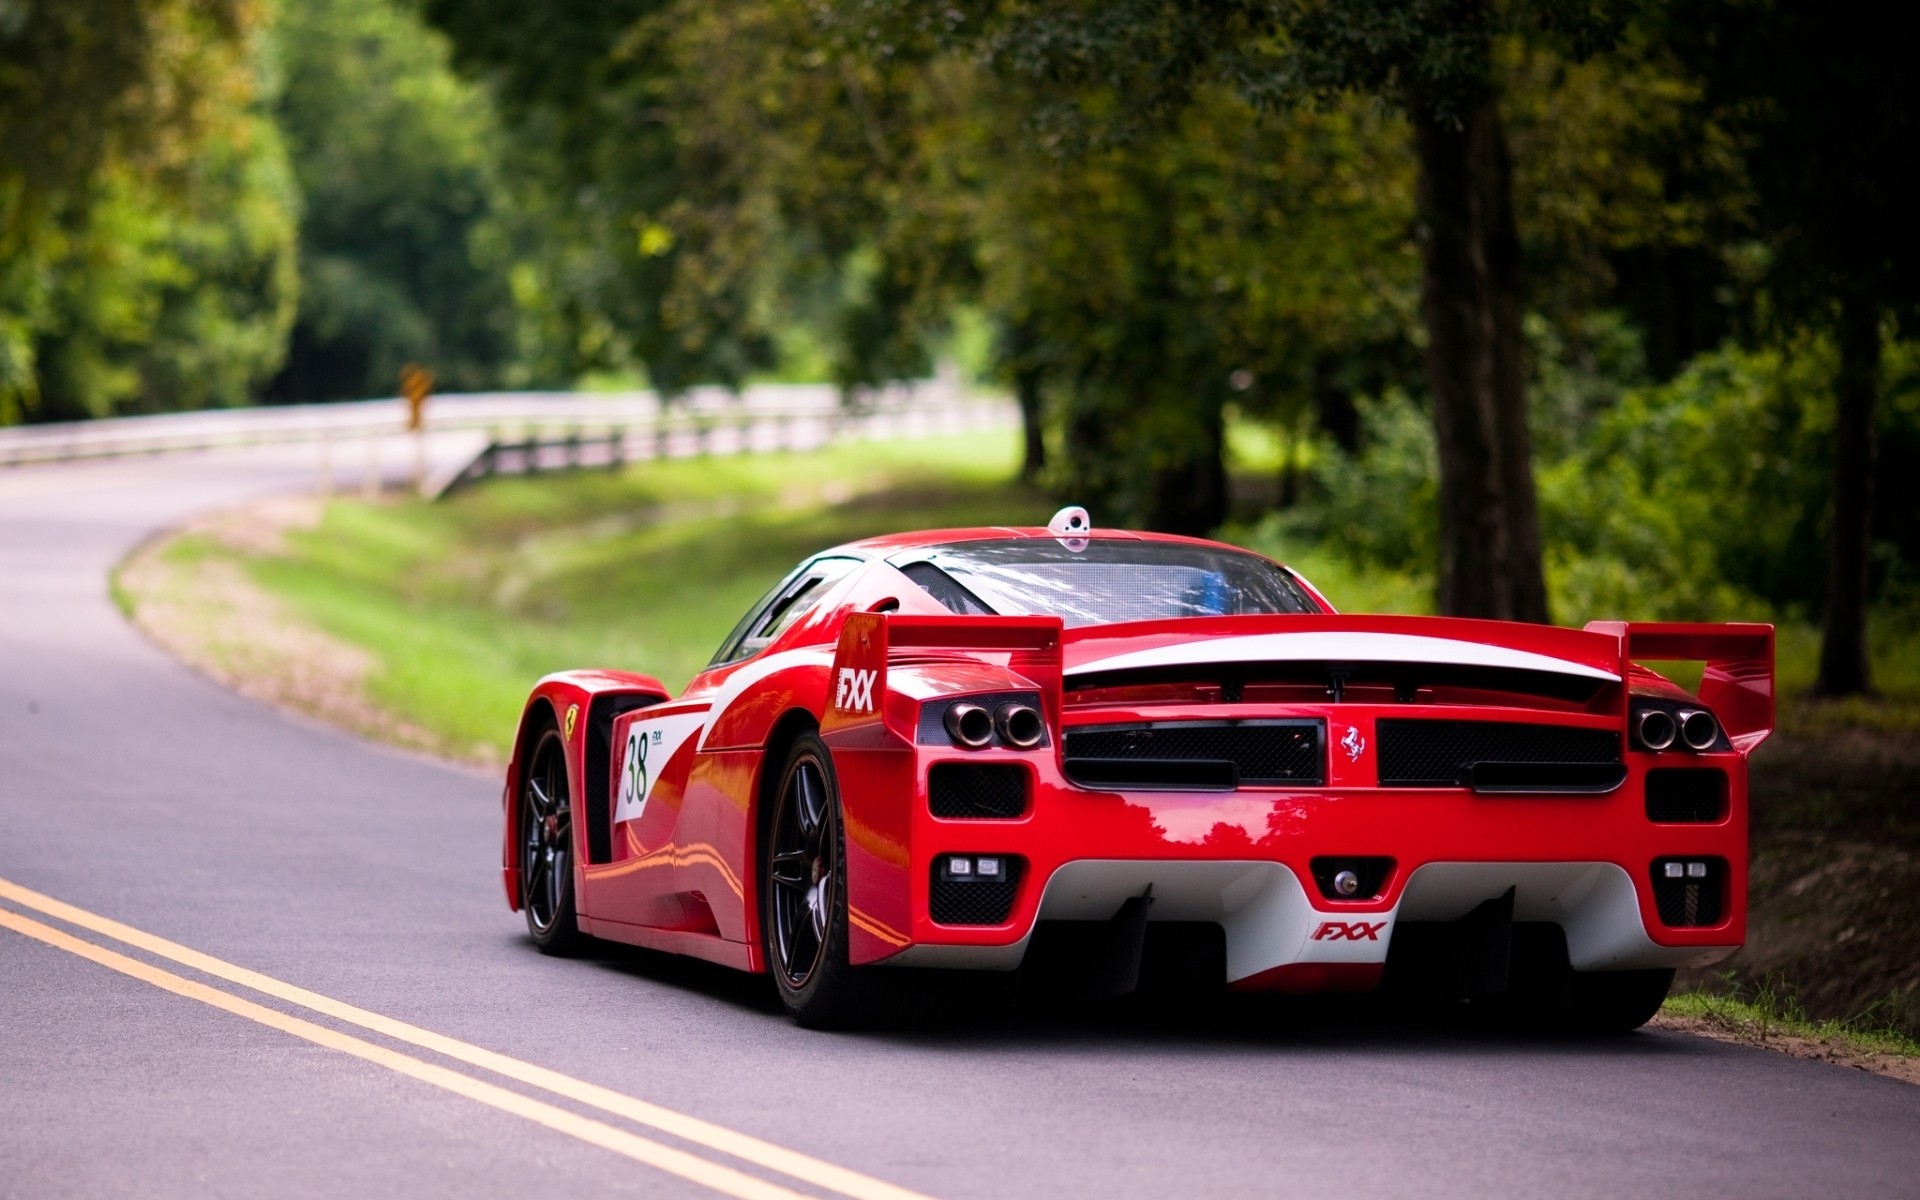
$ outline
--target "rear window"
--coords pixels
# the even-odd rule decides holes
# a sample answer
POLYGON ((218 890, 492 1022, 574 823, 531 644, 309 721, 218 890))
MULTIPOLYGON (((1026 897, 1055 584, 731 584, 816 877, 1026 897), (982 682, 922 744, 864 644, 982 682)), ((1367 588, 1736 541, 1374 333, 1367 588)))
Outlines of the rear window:
POLYGON ((1305 591, 1282 569, 1257 556, 1221 547, 1126 540, 1029 538, 956 543, 910 552, 892 563, 950 612, 965 614, 1057 615, 1067 626, 1197 616, 1311 613, 1319 611, 1305 591))

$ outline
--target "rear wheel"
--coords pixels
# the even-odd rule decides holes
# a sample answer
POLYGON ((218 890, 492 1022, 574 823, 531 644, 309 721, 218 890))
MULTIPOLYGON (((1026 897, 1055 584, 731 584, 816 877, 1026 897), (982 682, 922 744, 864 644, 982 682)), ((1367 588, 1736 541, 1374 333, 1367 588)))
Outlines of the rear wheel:
POLYGON ((1545 923, 1517 923, 1512 926, 1506 991, 1474 999, 1471 1004, 1482 1016, 1498 1025, 1544 1032, 1587 1034, 1625 1033, 1643 1026, 1659 1009, 1675 976, 1673 970, 1577 971, 1571 968, 1565 936, 1559 926, 1545 923))
POLYGON ((1640 970, 1605 972, 1575 972, 1566 967, 1563 960, 1557 970, 1516 971, 1506 993, 1472 1000, 1472 1007, 1484 1018, 1500 1026, 1550 1033, 1589 1034, 1619 1034, 1640 1028, 1659 1011, 1674 977, 1673 970, 1640 970))
POLYGON ((565 758, 565 744, 556 728, 549 726, 541 733, 520 780, 518 841, 522 906, 532 940, 544 953, 565 954, 578 950, 588 939, 578 928, 574 892, 571 829, 571 800, 565 758))
POLYGON ((804 733, 794 742, 783 764, 762 847, 760 881, 763 948, 781 998, 791 1015, 802 1025, 817 1028, 847 1027, 868 1019, 875 985, 868 972, 849 965, 844 840, 837 782, 828 748, 816 734, 804 733))
POLYGON ((1638 1029, 1658 1012, 1668 993, 1675 975, 1673 969, 1602 972, 1572 972, 1568 1003, 1558 1027, 1572 1032, 1593 1033, 1623 1033, 1638 1029))

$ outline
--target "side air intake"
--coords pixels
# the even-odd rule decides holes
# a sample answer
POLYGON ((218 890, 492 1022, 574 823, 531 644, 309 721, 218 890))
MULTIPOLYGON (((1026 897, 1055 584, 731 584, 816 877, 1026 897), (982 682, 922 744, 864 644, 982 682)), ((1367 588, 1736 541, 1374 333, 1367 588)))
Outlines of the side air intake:
POLYGON ((935 764, 928 770, 928 806, 933 816, 948 819, 1013 819, 1024 815, 1028 805, 1028 771, 1019 765, 945 762, 935 764))

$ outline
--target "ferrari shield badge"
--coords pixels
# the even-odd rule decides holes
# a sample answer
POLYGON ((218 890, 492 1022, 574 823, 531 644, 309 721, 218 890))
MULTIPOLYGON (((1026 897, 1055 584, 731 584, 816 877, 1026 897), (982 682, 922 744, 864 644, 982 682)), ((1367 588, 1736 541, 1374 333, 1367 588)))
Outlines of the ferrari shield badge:
POLYGON ((570 742, 575 731, 580 706, 576 704, 569 706, 565 716, 563 738, 570 742))

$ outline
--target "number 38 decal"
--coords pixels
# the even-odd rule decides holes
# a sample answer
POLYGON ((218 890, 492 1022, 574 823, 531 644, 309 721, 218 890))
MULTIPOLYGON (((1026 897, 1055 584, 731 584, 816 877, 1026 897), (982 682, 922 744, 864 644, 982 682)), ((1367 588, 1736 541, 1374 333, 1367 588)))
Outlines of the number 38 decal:
POLYGON ((704 724, 705 712, 693 712, 643 718, 632 723, 627 732, 618 784, 615 790, 616 803, 614 817, 616 823, 640 819, 673 758, 704 724))

